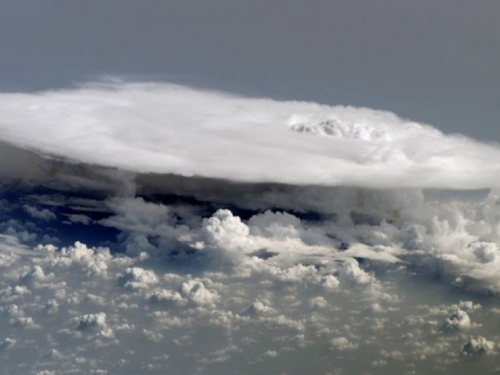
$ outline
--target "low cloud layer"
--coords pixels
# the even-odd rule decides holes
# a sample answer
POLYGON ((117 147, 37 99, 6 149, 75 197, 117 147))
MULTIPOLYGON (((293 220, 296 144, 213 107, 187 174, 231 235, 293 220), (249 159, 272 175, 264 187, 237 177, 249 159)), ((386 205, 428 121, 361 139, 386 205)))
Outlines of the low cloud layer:
MULTIPOLYGON (((141 197, 108 196, 105 200, 79 196, 82 191, 32 191, 26 187, 15 191, 17 198, 3 204, 0 215, 0 356, 6 374, 55 374, 71 372, 78 374, 148 374, 277 373, 349 374, 354 373, 391 374, 490 373, 497 369, 496 356, 500 351, 500 337, 495 330, 500 310, 498 302, 500 259, 497 207, 498 196, 492 193, 483 201, 433 201, 418 191, 385 192, 347 189, 335 190, 330 194, 337 197, 323 214, 273 210, 243 209, 233 202, 232 209, 211 207, 209 203, 182 199, 166 204, 141 197), (72 237, 97 240, 89 228, 116 230, 98 242, 101 246, 90 246, 78 241, 67 245, 56 236, 74 233, 72 237), (79 214, 87 220, 69 220, 79 214)), ((291 193, 287 205, 295 198, 291 193)))
POLYGON ((283 102, 267 99, 248 98, 166 84, 110 82, 86 85, 76 89, 33 93, 0 94, 0 139, 19 148, 35 151, 46 156, 142 173, 173 174, 250 182, 269 182, 308 185, 336 185, 378 188, 433 188, 472 189, 498 186, 500 147, 483 144, 461 136, 445 135, 433 127, 402 119, 391 113, 362 108, 336 107, 303 102, 283 102))

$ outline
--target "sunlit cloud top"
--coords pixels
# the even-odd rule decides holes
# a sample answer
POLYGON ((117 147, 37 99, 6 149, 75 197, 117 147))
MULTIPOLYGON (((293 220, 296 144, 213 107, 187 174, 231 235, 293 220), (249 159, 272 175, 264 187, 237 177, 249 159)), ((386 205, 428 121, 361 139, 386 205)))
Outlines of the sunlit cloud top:
POLYGON ((248 182, 272 182, 305 185, 355 186, 373 188, 440 188, 463 189, 491 188, 498 185, 500 147, 482 143, 457 135, 446 135, 433 127, 402 119, 392 113, 364 108, 320 105, 315 103, 256 99, 168 84, 111 82, 91 83, 75 89, 32 93, 0 93, 0 140, 22 148, 33 150, 48 157, 55 157, 142 173, 175 174, 186 176, 198 176, 248 182))

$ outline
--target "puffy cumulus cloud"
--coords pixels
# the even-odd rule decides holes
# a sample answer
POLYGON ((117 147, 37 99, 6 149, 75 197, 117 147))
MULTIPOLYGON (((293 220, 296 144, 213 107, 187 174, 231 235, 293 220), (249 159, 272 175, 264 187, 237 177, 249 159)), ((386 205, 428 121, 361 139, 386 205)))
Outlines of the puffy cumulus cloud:
POLYGON ((494 342, 488 340, 482 336, 474 337, 471 336, 469 340, 463 345, 462 351, 463 355, 474 356, 486 354, 492 354, 496 346, 494 342))
POLYGON ((279 353, 275 351, 270 350, 264 353, 264 355, 268 357, 274 358, 278 356, 279 354, 279 353))
POLYGON ((119 275, 117 279, 118 284, 126 288, 135 289, 145 289, 149 288, 149 286, 157 283, 158 279, 156 275, 153 271, 144 269, 139 267, 128 267, 124 273, 119 275))
POLYGON ((36 286, 36 283, 45 281, 48 277, 45 273, 43 269, 38 265, 34 265, 29 271, 22 275, 19 279, 20 283, 25 284, 29 284, 33 285, 34 283, 36 286))
POLYGON ((207 281, 203 282, 203 280, 189 280, 181 284, 179 292, 185 298, 194 303, 200 305, 212 305, 219 300, 219 296, 217 292, 206 288, 205 284, 207 281))
POLYGON ((483 188, 497 185, 499 147, 484 144, 459 136, 448 136, 429 126, 402 119, 391 113, 364 108, 336 107, 304 102, 283 102, 267 99, 248 98, 169 84, 151 83, 127 83, 116 81, 91 84, 74 89, 32 93, 1 93, 0 139, 21 149, 36 150, 39 154, 137 172, 197 176, 255 182, 276 182, 298 184, 385 187, 483 188))
POLYGON ((166 304, 186 304, 186 299, 182 297, 180 293, 173 291, 165 289, 160 289, 154 291, 149 294, 147 298, 149 302, 153 303, 166 304))
POLYGON ((47 253, 53 259, 51 263, 52 267, 73 268, 77 268, 81 270, 89 277, 101 275, 106 277, 108 268, 108 263, 112 258, 109 248, 98 247, 96 248, 90 248, 78 241, 72 246, 60 248, 61 257, 57 252, 58 249, 54 245, 38 246, 36 250, 47 253))
POLYGON ((356 284, 363 285, 371 283, 374 279, 373 275, 369 274, 360 268, 358 262, 354 259, 350 259, 344 263, 344 267, 341 268, 341 277, 347 281, 356 284))
POLYGON ((77 323, 76 329, 81 331, 85 331, 104 328, 106 325, 106 314, 101 312, 96 314, 85 314, 74 319, 77 323))
POLYGON ((326 290, 333 291, 337 290, 339 287, 340 283, 338 279, 338 278, 333 275, 326 275, 325 277, 324 275, 321 281, 321 284, 326 290))
POLYGON ((455 307, 464 310, 468 312, 472 312, 481 310, 482 308, 481 304, 474 304, 473 301, 460 301, 458 305, 455 307))
POLYGON ((214 249, 222 249, 235 255, 241 254, 250 247, 249 244, 249 229, 247 225, 243 223, 239 217, 235 217, 230 210, 223 209, 215 212, 212 218, 204 219, 201 230, 202 236, 202 242, 206 247, 214 249))
POLYGON ((245 314, 257 316, 260 315, 272 314, 276 311, 271 307, 258 300, 254 302, 247 308, 244 311, 245 314))
POLYGON ((358 346, 357 344, 353 343, 348 339, 345 337, 338 337, 333 339, 329 342, 334 349, 342 351, 347 350, 352 350, 357 348, 358 346))
POLYGON ((301 222, 297 217, 285 212, 273 212, 269 210, 262 214, 253 216, 249 221, 249 223, 254 233, 282 238, 297 237, 297 233, 304 229, 301 222))
POLYGON ((472 325, 469 315, 463 310, 457 307, 450 316, 445 319, 443 326, 446 329, 469 329, 472 325))

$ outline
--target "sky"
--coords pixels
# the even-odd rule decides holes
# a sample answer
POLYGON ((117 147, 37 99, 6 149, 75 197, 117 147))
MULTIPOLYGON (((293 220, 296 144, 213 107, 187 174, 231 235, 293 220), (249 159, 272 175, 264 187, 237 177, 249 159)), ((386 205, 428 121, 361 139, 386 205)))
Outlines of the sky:
POLYGON ((494 1, 223 1, 38 1, 33 3, 0 0, 0 372, 5 375, 116 374, 257 374, 391 375, 499 373, 500 336, 498 329, 500 282, 500 149, 497 123, 498 2, 494 1))
POLYGON ((500 27, 497 20, 500 4, 496 1, 441 0, 437 1, 380 0, 376 1, 292 1, 278 0, 249 2, 218 0, 203 2, 188 0, 157 1, 153 0, 57 1, 22 2, 2 0, 0 4, 0 91, 28 91, 67 87, 79 82, 98 79, 104 75, 119 75, 141 80, 164 81, 224 90, 253 96, 312 101, 333 105, 352 105, 392 111, 404 118, 431 124, 448 133, 459 132, 479 139, 496 142, 500 137, 497 122, 499 76, 497 72, 500 56, 500 27))

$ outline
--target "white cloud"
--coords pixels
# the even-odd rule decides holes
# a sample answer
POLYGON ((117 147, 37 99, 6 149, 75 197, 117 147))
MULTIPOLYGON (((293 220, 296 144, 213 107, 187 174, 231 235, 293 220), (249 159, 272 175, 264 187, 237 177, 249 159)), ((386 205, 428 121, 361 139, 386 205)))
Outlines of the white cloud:
MULTIPOLYGON (((187 372, 201 366, 210 373, 218 365, 232 368, 237 362, 242 369, 251 369, 257 359, 265 367, 275 358, 305 357, 331 347, 330 357, 314 365, 320 374, 335 364, 349 370, 353 356, 370 368, 381 355, 388 367, 420 356, 449 361, 457 354, 456 339, 451 335, 438 335, 433 332, 437 326, 427 323, 434 319, 442 321, 457 308, 481 321, 482 308, 471 300, 461 301, 449 306, 428 307, 429 315, 423 317, 421 324, 409 325, 405 320, 409 311, 420 317, 422 310, 411 301, 420 295, 407 289, 408 283, 377 281, 356 262, 323 259, 316 265, 295 264, 289 259, 277 256, 266 259, 243 257, 239 263, 223 269, 209 263, 200 269, 193 264, 173 270, 168 262, 159 262, 153 251, 151 258, 122 255, 78 243, 73 246, 61 249, 51 246, 39 246, 33 252, 43 256, 35 257, 13 255, 12 264, 0 265, 0 271, 11 269, 15 271, 10 277, 5 271, 0 273, 0 306, 4 305, 0 319, 0 335, 16 341, 8 353, 19 353, 30 350, 38 354, 25 361, 33 373, 44 370, 66 372, 72 368, 87 373, 97 370, 112 372, 119 368, 121 373, 135 373, 154 363, 150 371, 162 372, 171 367, 187 372), (412 340, 395 350, 389 350, 403 332, 411 333, 412 340), (365 346, 375 355, 364 360, 359 353, 365 346), (98 263, 105 272, 89 273, 87 268, 98 263), (18 285, 24 275, 32 275, 30 283, 18 285), (408 293, 409 303, 401 304, 402 295, 408 293), (379 305, 375 319, 369 307, 379 305), (123 360, 128 361, 125 367, 114 367, 123 360), (335 293, 324 293, 330 284, 335 293), (168 359, 154 360, 166 354, 168 359), (187 272, 196 272, 196 278, 187 272)), ((15 365, 14 355, 6 366, 15 365)), ((470 331, 478 328, 471 323, 470 331)), ((277 243, 284 238, 279 233, 277 243)), ((236 227, 245 223, 236 221, 236 227)))
POLYGON ((332 339, 330 342, 330 344, 334 349, 342 351, 347 350, 353 350, 357 348, 358 346, 357 344, 353 343, 348 339, 345 337, 339 337, 332 339))
POLYGON ((118 284, 126 288, 135 289, 147 289, 158 282, 158 278, 154 271, 148 270, 138 267, 128 267, 123 274, 118 275, 117 282, 118 280, 118 284))
POLYGON ((199 305, 214 305, 220 298, 217 292, 213 290, 207 289, 203 280, 199 280, 193 279, 185 282, 181 284, 179 291, 182 296, 192 302, 199 305))
POLYGON ((28 205, 24 205, 23 207, 26 212, 34 218, 37 219, 47 221, 51 221, 56 219, 56 215, 54 213, 47 209, 41 209, 41 210, 36 207, 28 205))
POLYGON ((144 329, 143 332, 143 334, 150 340, 155 342, 159 342, 163 340, 164 336, 161 333, 152 331, 150 330, 144 329))
POLYGON ((181 305, 186 303, 186 300, 177 292, 169 290, 163 289, 159 289, 149 294, 147 298, 151 303, 166 304, 177 304, 181 305))
POLYGON ((494 350, 495 346, 494 342, 488 340, 482 336, 474 337, 471 336, 469 340, 463 345, 462 352, 464 355, 475 356, 485 354, 491 354, 494 350))
POLYGON ((244 310, 244 313, 253 316, 265 315, 275 313, 275 310, 271 307, 258 300, 254 302, 249 306, 249 307, 244 310))
POLYGON ((279 355, 278 352, 271 350, 269 350, 265 352, 264 355, 268 357, 273 358, 277 357, 279 355))
POLYGON ((106 313, 98 313, 96 314, 86 314, 76 318, 77 324, 76 329, 84 331, 93 329, 98 328, 102 328, 106 326, 106 313))
POLYGON ((464 329, 468 329, 472 327, 472 323, 468 314, 463 310, 459 308, 456 308, 449 317, 446 318, 443 325, 444 328, 452 330, 457 329, 461 330, 464 329))
POLYGON ((42 268, 38 265, 34 265, 32 269, 20 277, 19 281, 22 283, 25 283, 33 285, 34 283, 35 285, 39 282, 42 282, 47 279, 47 277, 44 272, 42 268))
POLYGON ((115 83, 85 85, 77 89, 44 92, 33 94, 1 94, 0 139, 20 147, 81 162, 106 166, 137 172, 200 176, 252 182, 276 182, 297 184, 358 186, 367 187, 425 187, 461 189, 497 186, 499 147, 480 143, 461 136, 447 136, 432 127, 402 119, 391 113, 364 108, 336 107, 303 102, 281 102, 268 99, 254 99, 166 84, 140 83, 115 83))
POLYGON ((334 291, 339 289, 340 282, 339 281, 335 276, 331 275, 327 275, 322 278, 321 283, 324 288, 329 291, 334 291))
POLYGON ((37 327, 34 322, 32 317, 26 317, 22 316, 20 317, 16 317, 10 320, 9 319, 9 324, 10 324, 17 327, 26 328, 32 328, 37 327))
POLYGON ((364 285, 372 283, 374 280, 374 276, 366 272, 360 268, 358 262, 354 259, 348 259, 344 264, 340 271, 341 279, 342 279, 348 282, 360 285, 364 285))

